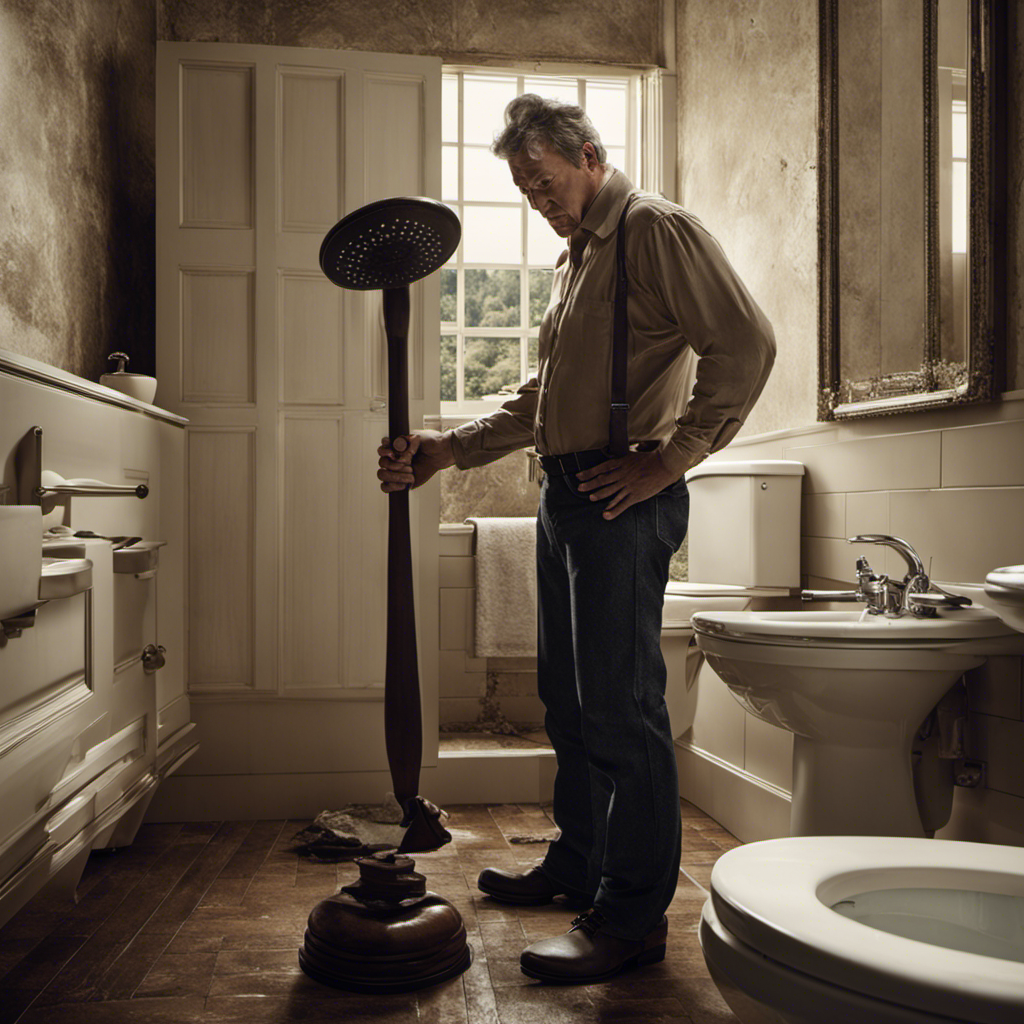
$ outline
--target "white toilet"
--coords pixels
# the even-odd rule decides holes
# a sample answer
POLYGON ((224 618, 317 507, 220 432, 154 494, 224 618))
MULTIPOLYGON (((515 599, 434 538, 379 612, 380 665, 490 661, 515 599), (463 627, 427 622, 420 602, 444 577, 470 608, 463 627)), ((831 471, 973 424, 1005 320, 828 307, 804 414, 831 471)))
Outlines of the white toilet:
POLYGON ((789 460, 707 461, 686 473, 690 498, 688 537, 689 580, 668 583, 662 624, 662 649, 668 671, 666 697, 674 738, 679 738, 693 725, 697 693, 695 682, 704 657, 694 641, 691 615, 703 611, 769 610, 789 601, 800 588, 800 516, 803 463, 789 460))
POLYGON ((715 865, 698 935, 713 980, 742 1024, 1000 1024, 1024 1020, 1024 851, 1015 847, 905 837, 821 836, 778 839, 749 844, 725 853, 715 865))

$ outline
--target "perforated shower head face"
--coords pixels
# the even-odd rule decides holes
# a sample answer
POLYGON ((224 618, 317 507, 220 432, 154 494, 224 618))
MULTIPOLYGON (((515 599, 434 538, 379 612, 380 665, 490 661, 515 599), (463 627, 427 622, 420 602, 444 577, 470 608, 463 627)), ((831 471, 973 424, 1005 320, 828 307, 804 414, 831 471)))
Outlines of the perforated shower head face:
POLYGON ((326 276, 338 286, 356 290, 389 289, 408 285, 439 269, 451 256, 457 247, 461 236, 461 227, 457 216, 449 207, 432 199, 417 197, 397 197, 368 204, 345 217, 324 237, 320 252, 320 266, 326 276))

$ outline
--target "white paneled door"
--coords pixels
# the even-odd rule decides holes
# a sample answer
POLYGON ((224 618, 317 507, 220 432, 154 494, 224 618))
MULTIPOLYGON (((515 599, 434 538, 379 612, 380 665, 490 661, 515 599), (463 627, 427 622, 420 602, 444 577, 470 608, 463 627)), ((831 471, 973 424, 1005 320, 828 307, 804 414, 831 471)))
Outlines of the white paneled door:
MULTIPOLYGON (((189 419, 186 477, 188 500, 188 671, 191 693, 212 698, 377 700, 383 688, 385 639, 386 500, 377 487, 375 449, 386 430, 386 350, 379 293, 342 291, 320 274, 317 257, 323 236, 342 216, 373 200, 395 195, 440 196, 440 61, 432 58, 261 46, 160 42, 158 46, 157 131, 157 360, 162 404, 189 419)), ((427 487, 412 503, 424 707, 436 702, 437 492, 427 487)), ((414 286, 410 358, 411 423, 438 409, 438 286, 437 275, 414 286)))

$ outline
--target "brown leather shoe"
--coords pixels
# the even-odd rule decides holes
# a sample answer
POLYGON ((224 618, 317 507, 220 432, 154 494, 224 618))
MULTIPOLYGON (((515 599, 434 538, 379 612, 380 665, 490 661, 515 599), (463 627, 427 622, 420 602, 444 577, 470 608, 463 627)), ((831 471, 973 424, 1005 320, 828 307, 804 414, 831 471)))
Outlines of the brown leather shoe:
POLYGON ((641 940, 629 940, 610 935, 604 929, 606 924, 599 910, 593 910, 576 918, 566 935, 542 940, 531 945, 521 955, 521 969, 524 974, 545 982, 563 984, 578 984, 602 982, 626 970, 663 961, 666 949, 667 923, 666 917, 641 940))
POLYGON ((485 868, 478 877, 478 888, 487 895, 501 902, 517 905, 543 905, 551 902, 558 896, 565 896, 567 905, 578 909, 591 907, 591 897, 582 892, 565 890, 550 879, 541 866, 537 865, 521 873, 494 868, 485 868))

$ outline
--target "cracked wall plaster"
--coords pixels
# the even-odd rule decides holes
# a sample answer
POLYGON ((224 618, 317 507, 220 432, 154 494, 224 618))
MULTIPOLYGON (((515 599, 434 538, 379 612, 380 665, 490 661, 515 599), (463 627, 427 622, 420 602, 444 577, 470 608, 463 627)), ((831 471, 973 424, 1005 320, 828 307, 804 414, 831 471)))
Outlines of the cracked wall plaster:
POLYGON ((0 11, 0 225, 0 346, 94 380, 107 369, 106 354, 117 348, 133 356, 131 370, 152 371, 154 339, 154 103, 155 0, 6 0, 0 11))

